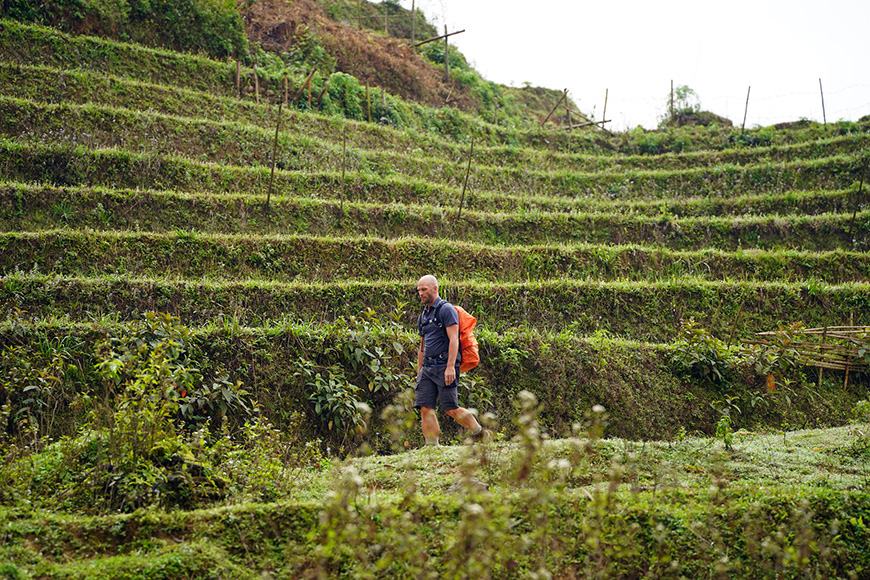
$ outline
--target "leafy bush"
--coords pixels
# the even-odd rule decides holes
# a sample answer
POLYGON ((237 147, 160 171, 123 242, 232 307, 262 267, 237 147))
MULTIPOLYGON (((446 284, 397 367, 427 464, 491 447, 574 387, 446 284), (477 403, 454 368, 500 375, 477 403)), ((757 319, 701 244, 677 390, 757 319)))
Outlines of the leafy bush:
POLYGON ((348 382, 341 368, 335 365, 319 371, 311 361, 301 360, 296 364, 300 370, 296 373, 306 378, 305 384, 311 389, 308 399, 313 405, 315 414, 320 418, 328 431, 334 431, 339 434, 341 444, 345 443, 347 439, 355 429, 364 429, 365 424, 363 411, 366 407, 357 395, 360 388, 348 382))
MULTIPOLYGON (((13 374, 9 362, 23 362, 17 349, 8 348, 4 353, 5 389, 23 396, 8 398, 0 416, 15 423, 19 437, 0 439, 0 499, 33 502, 66 508, 105 511, 128 511, 148 505, 194 507, 230 497, 263 500, 290 493, 297 470, 322 463, 318 440, 304 442, 298 437, 301 415, 293 413, 285 426, 292 432, 284 434, 262 418, 250 418, 258 408, 239 382, 232 383, 223 375, 207 380, 198 368, 193 332, 172 315, 150 312, 119 336, 97 343, 97 369, 104 382, 102 390, 95 388, 83 394, 78 404, 90 411, 72 435, 64 436, 54 443, 38 434, 51 416, 42 408, 59 406, 58 395, 19 387, 47 375, 46 369, 32 366, 13 374)), ((70 354, 50 359, 55 366, 67 364, 70 354)))
POLYGON ((192 430, 206 420, 219 427, 229 413, 244 417, 249 415, 252 409, 248 395, 239 382, 231 383, 224 372, 206 381, 191 357, 193 339, 191 330, 182 324, 179 318, 165 313, 146 312, 141 320, 132 325, 130 335, 112 339, 96 347, 101 359, 96 366, 109 385, 110 392, 121 386, 120 400, 125 401, 133 395, 128 404, 137 405, 149 398, 171 417, 192 430))
POLYGON ((786 328, 780 327, 779 331, 766 337, 763 344, 748 346, 745 351, 749 364, 754 366, 756 373, 760 376, 776 375, 783 379, 787 370, 795 369, 803 364, 802 358, 796 347, 796 342, 805 327, 803 323, 797 322, 786 328))
POLYGON ((219 59, 234 54, 241 55, 247 51, 247 39, 243 23, 233 0, 48 0, 38 3, 21 0, 7 0, 4 6, 8 17, 19 20, 58 27, 66 31, 85 34, 96 34, 189 52, 202 52, 219 59))
POLYGON ((58 423, 70 421, 69 409, 79 397, 74 382, 67 375, 70 371, 74 372, 78 369, 70 363, 67 352, 61 349, 42 355, 24 346, 9 345, 0 350, 0 404, 5 406, 7 415, 3 432, 6 436, 23 437, 26 433, 35 438, 30 442, 37 444, 38 438, 57 434, 58 423))
POLYGON ((354 77, 345 73, 338 72, 332 74, 328 80, 328 89, 324 99, 323 109, 325 113, 342 115, 347 118, 364 121, 367 117, 365 109, 365 88, 361 86, 358 80, 354 77))
POLYGON ((686 368, 691 370, 692 374, 703 379, 707 379, 718 382, 723 381, 726 374, 733 364, 737 351, 699 326, 692 318, 685 320, 681 320, 679 339, 673 347, 672 360, 686 368))

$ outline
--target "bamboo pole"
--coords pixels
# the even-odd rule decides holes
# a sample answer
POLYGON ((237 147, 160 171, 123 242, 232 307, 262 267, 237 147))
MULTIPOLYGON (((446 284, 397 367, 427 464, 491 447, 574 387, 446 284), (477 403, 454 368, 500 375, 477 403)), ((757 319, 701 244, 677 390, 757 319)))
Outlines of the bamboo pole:
POLYGON ((325 79, 324 82, 323 87, 321 91, 318 96, 317 103, 317 108, 320 109, 321 107, 323 98, 328 89, 328 79, 325 79))
POLYGON ((854 244, 854 225, 860 200, 862 196, 864 180, 867 171, 868 161, 865 161, 861 176, 858 192, 853 203, 853 214, 850 221, 850 225, 849 234, 854 244))
POLYGON ((745 131, 745 127, 748 111, 748 106, 751 88, 751 86, 749 86, 746 99, 744 115, 743 121, 741 129, 742 132, 745 131))
MULTIPOLYGON (((855 332, 863 332, 870 331, 870 326, 827 326, 824 327, 805 329, 801 332, 805 334, 817 334, 832 330, 840 330, 848 332, 850 331, 855 332)), ((757 333, 758 336, 767 335, 778 334, 780 331, 769 331, 765 332, 757 333)))
POLYGON ((474 148, 474 139, 472 136, 470 147, 466 172, 462 191, 458 214, 457 221, 461 220, 461 215, 464 203, 464 200, 469 178, 470 173, 470 169, 472 160, 474 148))
POLYGON ((430 38, 420 42, 412 45, 412 48, 416 48, 425 44, 439 40, 443 38, 463 33, 465 32, 465 29, 462 30, 430 38))
POLYGON ((573 129, 585 127, 595 125, 601 125, 603 129, 604 124, 611 122, 611 120, 604 120, 600 121, 591 121, 573 125, 566 129, 573 129))
POLYGON ((287 106, 288 102, 288 75, 285 71, 283 82, 283 89, 284 87, 283 96, 283 102, 284 106, 287 106))
POLYGON ((241 68, 240 61, 236 57, 236 62, 235 85, 238 99, 241 95, 241 85, 240 87, 241 79, 241 68))
POLYGON ((540 124, 541 127, 548 121, 559 106, 562 102, 567 96, 568 90, 569 89, 565 88, 559 100, 544 120, 540 124))
POLYGON ((278 138, 281 124, 281 115, 283 103, 279 103, 278 116, 273 144, 270 181, 269 188, 267 195, 266 209, 268 210, 274 185, 278 138))
POLYGON ((728 339, 727 345, 732 344, 733 339, 736 332, 737 327, 745 306, 745 302, 741 302, 741 304, 732 326, 732 329, 728 339))
MULTIPOLYGON (((817 387, 819 389, 821 389, 822 381, 823 379, 824 367, 819 367, 819 377, 817 387)), ((822 348, 820 348, 820 355, 826 342, 827 338, 827 327, 825 327, 822 340, 822 348)))
POLYGON ((260 101, 259 96, 260 91, 259 88, 259 82, 257 68, 257 63, 255 62, 253 66, 254 79, 255 83, 255 97, 257 105, 260 101))
POLYGON ((821 98, 822 109, 823 115, 823 126, 826 130, 826 113, 825 106, 823 89, 822 84, 822 80, 823 79, 819 78, 819 83, 821 98))
MULTIPOLYGON (((844 386, 844 390, 848 389, 849 383, 849 372, 850 368, 848 365, 845 371, 844 386)), ((851 345, 847 352, 847 360, 851 359, 853 355, 851 345)), ((850 326, 854 326, 854 312, 850 316, 850 326)))
POLYGON ((294 95, 291 102, 294 103, 300 98, 302 94, 305 89, 310 83, 317 69, 315 68, 310 71, 308 76, 301 86, 294 95))
POLYGON ((449 36, 447 30, 447 26, 445 23, 444 28, 444 47, 445 69, 445 82, 449 82, 449 45, 448 40, 449 36))
MULTIPOLYGON (((602 119, 606 119, 606 112, 608 101, 609 93, 609 89, 606 89, 605 97, 604 106, 602 114, 602 119)), ((604 128, 602 124, 601 126, 602 130, 604 128)))
POLYGON ((342 132, 343 138, 342 170, 341 179, 341 183, 340 220, 344 215, 344 206, 346 186, 345 178, 346 166, 346 154, 347 146, 346 125, 342 132))
POLYGON ((411 15, 411 44, 414 45, 415 41, 415 24, 416 20, 415 11, 415 0, 412 0, 411 15))

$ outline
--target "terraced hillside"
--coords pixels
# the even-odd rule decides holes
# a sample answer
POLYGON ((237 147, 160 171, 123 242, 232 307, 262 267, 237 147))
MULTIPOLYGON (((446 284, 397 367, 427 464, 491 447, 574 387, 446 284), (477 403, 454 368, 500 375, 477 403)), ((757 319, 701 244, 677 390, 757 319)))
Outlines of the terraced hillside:
MULTIPOLYGON (((597 402, 612 412, 611 433, 627 437, 666 437, 684 429, 712 432, 719 414, 710 406, 726 392, 755 393, 765 378, 749 371, 719 383, 695 377, 670 359, 681 321, 691 319, 730 344, 799 320, 809 327, 870 323, 870 210, 864 185, 870 123, 847 123, 766 133, 767 146, 739 134, 716 136, 718 145, 678 154, 634 154, 625 137, 512 130, 472 123, 456 139, 298 112, 278 114, 275 105, 229 96, 218 80, 230 67, 192 57, 164 58, 144 76, 126 64, 157 59, 153 51, 122 44, 124 59, 107 58, 89 69, 68 61, 70 39, 44 29, 6 23, 0 70, 0 262, 4 344, 37 346, 45 356, 61 350, 80 368, 71 388, 84 388, 95 355, 87 345, 123 330, 150 310, 171 313, 195 331, 210 370, 220 368, 252 390, 266 414, 279 423, 292 411, 304 411, 309 432, 330 437, 323 414, 316 412, 298 362, 307 359, 324 369, 338 365, 374 409, 384 408, 408 383, 409 352, 414 352, 415 282, 424 272, 438 275, 444 296, 477 315, 484 364, 468 377, 469 399, 482 411, 493 411, 508 429, 517 391, 529 389, 545 403, 542 421, 553 430, 563 432, 597 402), (467 190, 463 187, 473 136, 475 141, 467 190), (381 380, 384 389, 364 389, 381 380)), ((823 397, 796 387, 789 401, 749 410, 739 419, 747 425, 788 420, 809 424, 837 423, 861 391, 842 389, 842 377, 829 372, 822 380, 823 397)))
POLYGON ((404 103, 406 129, 275 106, 282 76, 264 72, 262 102, 233 87, 234 64, 0 20, 0 566, 0 578, 713 578, 862 578, 870 568, 866 375, 808 366, 794 348, 800 327, 870 325, 869 120, 741 131, 713 127, 613 134, 496 125, 461 112, 404 103), (477 315, 482 365, 463 377, 461 398, 496 434, 491 445, 460 446, 465 434, 445 419, 439 448, 424 447, 410 397, 416 354, 416 281, 427 272, 440 277, 442 295, 477 315), (786 331, 755 348, 740 342, 779 327, 786 331))

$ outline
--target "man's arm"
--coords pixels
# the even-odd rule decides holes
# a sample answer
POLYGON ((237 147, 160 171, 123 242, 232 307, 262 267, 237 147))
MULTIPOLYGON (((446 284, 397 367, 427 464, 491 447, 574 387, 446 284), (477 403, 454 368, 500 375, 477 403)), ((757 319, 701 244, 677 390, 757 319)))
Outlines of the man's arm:
POLYGON ((418 349, 417 365, 417 369, 418 375, 422 368, 423 364, 425 348, 425 338, 421 338, 420 345, 418 349))
POLYGON ((459 324, 454 324, 445 328, 449 340, 448 357, 447 365, 445 371, 445 384, 448 385, 452 384, 456 379, 455 365, 459 349, 459 324))

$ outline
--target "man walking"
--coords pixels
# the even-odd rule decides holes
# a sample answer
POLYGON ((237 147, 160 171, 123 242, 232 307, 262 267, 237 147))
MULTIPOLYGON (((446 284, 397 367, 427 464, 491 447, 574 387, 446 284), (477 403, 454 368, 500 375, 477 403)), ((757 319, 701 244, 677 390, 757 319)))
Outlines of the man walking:
POLYGON ((440 427, 435 409, 439 402, 441 408, 458 423, 470 431, 472 442, 478 442, 491 436, 488 430, 483 429, 473 414, 458 404, 458 382, 461 357, 459 346, 459 319, 455 307, 438 297, 438 280, 433 276, 427 275, 418 280, 417 291, 424 308, 418 320, 418 325, 421 341, 418 353, 417 375, 415 393, 415 407, 420 409, 423 434, 427 445, 439 445, 440 427))

